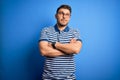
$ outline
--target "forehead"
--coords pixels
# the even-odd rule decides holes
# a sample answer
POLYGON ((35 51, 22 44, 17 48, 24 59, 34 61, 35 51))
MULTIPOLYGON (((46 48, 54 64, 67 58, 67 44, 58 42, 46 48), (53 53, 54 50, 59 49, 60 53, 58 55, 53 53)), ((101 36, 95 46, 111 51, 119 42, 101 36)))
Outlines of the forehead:
POLYGON ((61 8, 61 10, 60 8, 58 12, 70 13, 71 12, 67 9, 61 8))

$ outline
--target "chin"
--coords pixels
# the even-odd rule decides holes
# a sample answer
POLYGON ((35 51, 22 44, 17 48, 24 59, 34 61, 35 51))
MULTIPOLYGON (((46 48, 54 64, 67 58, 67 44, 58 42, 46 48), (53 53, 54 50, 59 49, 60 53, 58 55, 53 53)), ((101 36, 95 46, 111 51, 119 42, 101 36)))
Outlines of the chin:
POLYGON ((67 26, 67 24, 59 24, 62 26, 67 26))
POLYGON ((60 26, 64 26, 63 27, 68 25, 64 24, 60 24, 60 26))
POLYGON ((62 26, 60 27, 64 26, 63 27, 68 25, 68 23, 58 23, 58 25, 62 26))

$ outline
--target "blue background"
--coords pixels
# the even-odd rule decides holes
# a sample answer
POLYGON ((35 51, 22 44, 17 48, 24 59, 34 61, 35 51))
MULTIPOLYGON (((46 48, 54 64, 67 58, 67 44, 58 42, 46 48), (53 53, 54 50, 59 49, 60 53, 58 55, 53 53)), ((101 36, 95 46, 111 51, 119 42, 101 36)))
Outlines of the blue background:
POLYGON ((54 15, 58 6, 62 4, 70 4, 73 10, 71 20, 69 24, 70 26, 74 26, 74 28, 79 28, 82 40, 83 40, 83 46, 81 50, 80 54, 76 55, 75 57, 77 69, 76 73, 77 77, 77 80, 120 80, 120 30, 120 1, 118 0, 3 0, 1 4, 1 20, 2 18, 0 30, 1 35, 0 46, 0 80, 41 80, 41 76, 43 68, 44 58, 40 55, 38 47, 38 41, 40 34, 41 29, 46 26, 50 26, 55 24, 56 22, 56 18, 55 20, 54 15))

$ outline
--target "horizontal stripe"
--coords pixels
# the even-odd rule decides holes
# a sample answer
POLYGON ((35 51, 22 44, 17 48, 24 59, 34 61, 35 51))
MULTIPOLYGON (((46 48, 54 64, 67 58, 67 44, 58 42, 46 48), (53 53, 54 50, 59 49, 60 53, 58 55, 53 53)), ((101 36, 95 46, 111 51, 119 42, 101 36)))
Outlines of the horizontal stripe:
MULTIPOLYGON (((43 77, 44 79, 49 77, 58 79, 62 79, 64 80, 64 78, 69 79, 73 78, 74 80, 75 78, 74 74, 75 70, 74 59, 73 60, 74 56, 73 58, 74 55, 65 55, 67 56, 63 56, 52 58, 46 57, 45 65, 44 66, 44 70, 43 77)), ((72 38, 74 38, 78 40, 78 41, 82 41, 81 40, 79 37, 79 32, 69 27, 70 28, 66 31, 65 29, 65 31, 61 31, 55 30, 57 28, 51 27, 48 27, 44 28, 41 32, 40 41, 56 42, 67 43, 69 43, 72 38)))
POLYGON ((39 42, 42 41, 49 41, 46 39, 43 39, 39 40, 39 42))

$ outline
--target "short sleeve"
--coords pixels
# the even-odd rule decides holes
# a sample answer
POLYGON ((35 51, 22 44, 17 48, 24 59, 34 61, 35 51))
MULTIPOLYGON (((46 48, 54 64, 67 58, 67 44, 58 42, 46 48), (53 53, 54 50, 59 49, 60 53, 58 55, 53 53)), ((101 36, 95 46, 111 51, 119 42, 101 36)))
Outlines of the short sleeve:
POLYGON ((76 41, 81 41, 82 43, 81 37, 80 39, 80 34, 78 30, 76 30, 72 33, 74 34, 74 38, 78 40, 76 41))
POLYGON ((48 36, 47 35, 48 31, 47 33, 47 28, 43 28, 40 34, 39 42, 40 41, 48 41, 48 36))

